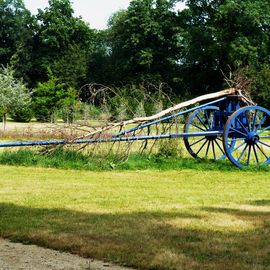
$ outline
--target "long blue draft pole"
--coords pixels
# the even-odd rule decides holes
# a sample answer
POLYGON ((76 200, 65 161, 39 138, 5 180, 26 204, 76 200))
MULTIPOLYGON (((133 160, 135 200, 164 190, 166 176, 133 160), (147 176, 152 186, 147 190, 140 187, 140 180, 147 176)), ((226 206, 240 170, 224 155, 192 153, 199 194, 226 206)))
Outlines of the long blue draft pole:
POLYGON ((145 140, 166 139, 175 138, 186 137, 190 137, 213 136, 219 136, 223 134, 223 131, 205 131, 207 132, 186 133, 182 133, 168 134, 160 135, 138 136, 134 136, 117 138, 91 139, 83 139, 71 141, 60 140, 44 141, 21 142, 14 142, 0 143, 0 148, 7 147, 15 147, 38 146, 61 145, 69 144, 73 144, 96 143, 117 142, 121 142, 138 141, 145 140))
POLYGON ((175 114, 170 115, 166 117, 161 118, 136 127, 130 129, 116 134, 112 137, 118 137, 144 128, 162 122, 184 114, 189 113, 196 110, 215 104, 224 100, 228 98, 227 97, 223 97, 223 98, 218 99, 207 103, 196 107, 194 108, 188 109, 184 111, 181 111, 175 114))

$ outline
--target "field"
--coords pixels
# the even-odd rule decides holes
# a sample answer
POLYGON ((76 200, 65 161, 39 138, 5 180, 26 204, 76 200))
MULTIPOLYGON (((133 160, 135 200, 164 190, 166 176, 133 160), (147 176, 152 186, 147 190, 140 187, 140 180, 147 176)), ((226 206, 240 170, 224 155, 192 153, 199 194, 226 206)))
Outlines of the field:
MULTIPOLYGON (((106 1, 112 5, 101 5, 100 14, 89 6, 96 1, 84 1, 83 7, 77 0, 50 0, 45 7, 33 9, 27 0, 0 0, 0 114, 3 118, 0 133, 0 270, 8 270, 2 258, 9 257, 28 263, 29 268, 36 269, 33 263, 21 257, 18 251, 9 252, 6 243, 14 242, 23 247, 28 244, 77 255, 90 261, 97 259, 106 265, 126 266, 141 270, 270 270, 270 48, 270 1, 264 0, 229 1, 131 0, 122 5, 116 1, 106 1), (107 26, 95 24, 102 13, 108 17, 107 26)), ((7 266, 13 270, 15 265, 7 266)))
POLYGON ((202 170, 198 169, 156 170, 110 171, 96 172, 9 166, 1 166, 0 197, 0 236, 24 243, 35 243, 39 245, 110 261, 143 269, 229 269, 270 269, 270 252, 269 248, 270 230, 270 174, 261 170, 256 172, 235 170, 222 171, 222 169, 208 170, 207 166, 202 170))
MULTIPOLYGON (((77 152, 59 150, 48 155, 41 155, 30 150, 10 151, 1 150, 0 155, 0 237, 27 244, 31 243, 88 257, 114 262, 121 265, 132 266, 139 269, 156 269, 160 270, 205 269, 270 269, 270 171, 269 167, 257 168, 253 167, 242 170, 235 167, 228 161, 212 162, 208 160, 198 161, 190 158, 182 142, 178 140, 161 143, 152 155, 139 155, 133 152, 126 163, 114 163, 114 158, 107 156, 93 157, 77 152), (175 154, 175 141, 177 145, 175 154), (162 156, 159 152, 161 147, 162 156)), ((51 126, 37 123, 26 124, 8 123, 9 131, 1 136, 1 140, 32 139, 44 139, 58 137, 55 132, 50 133, 51 126)), ((111 148, 105 145, 101 152, 111 148)))

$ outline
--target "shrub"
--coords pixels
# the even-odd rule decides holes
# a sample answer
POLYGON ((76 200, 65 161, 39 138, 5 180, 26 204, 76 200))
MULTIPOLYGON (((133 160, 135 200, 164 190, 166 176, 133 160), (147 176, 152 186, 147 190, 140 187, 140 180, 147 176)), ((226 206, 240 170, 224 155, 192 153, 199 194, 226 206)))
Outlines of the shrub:
POLYGON ((29 106, 25 106, 27 107, 18 108, 11 112, 10 115, 10 116, 14 121, 19 122, 23 122, 27 123, 30 122, 34 115, 34 113, 31 107, 29 106))
POLYGON ((28 108, 31 102, 31 96, 29 91, 25 85, 22 81, 15 78, 13 69, 9 67, 5 68, 4 67, 0 69, 0 110, 3 116, 3 126, 5 131, 6 117, 8 113, 17 113, 15 112, 23 109, 21 108, 28 108))
POLYGON ((53 115, 56 111, 60 109, 65 110, 66 116, 65 114, 65 119, 71 120, 71 116, 74 104, 77 99, 77 92, 74 88, 68 87, 57 78, 49 71, 49 81, 42 83, 41 82, 35 90, 34 95, 33 106, 35 115, 38 121, 48 122, 48 121, 52 120, 53 115))

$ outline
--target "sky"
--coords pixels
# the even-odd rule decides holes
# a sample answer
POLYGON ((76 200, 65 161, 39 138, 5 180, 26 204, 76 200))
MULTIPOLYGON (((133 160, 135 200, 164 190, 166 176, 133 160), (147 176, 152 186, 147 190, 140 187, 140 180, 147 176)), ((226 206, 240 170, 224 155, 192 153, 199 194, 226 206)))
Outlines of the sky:
MULTIPOLYGON (((91 28, 99 29, 103 29, 107 28, 107 22, 111 15, 117 11, 121 9, 126 9, 129 5, 130 0, 72 0, 75 16, 81 16, 86 22, 90 23, 91 28)), ((24 0, 26 7, 34 14, 36 14, 38 9, 44 9, 48 4, 48 0, 24 0)), ((182 3, 178 5, 178 8, 181 8, 185 5, 182 3)))

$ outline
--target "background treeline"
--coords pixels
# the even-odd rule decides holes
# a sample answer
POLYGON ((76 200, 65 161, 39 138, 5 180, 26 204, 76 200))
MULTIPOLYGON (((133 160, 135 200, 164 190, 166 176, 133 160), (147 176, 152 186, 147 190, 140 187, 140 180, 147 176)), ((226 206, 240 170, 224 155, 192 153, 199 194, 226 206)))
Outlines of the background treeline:
MULTIPOLYGON (((108 22, 108 29, 100 31, 94 29, 80 18, 74 16, 72 6, 69 0, 49 0, 49 6, 33 16, 25 6, 23 0, 0 0, 0 64, 4 67, 8 67, 15 79, 23 78, 23 85, 30 89, 32 101, 27 110, 24 106, 24 113, 16 110, 17 119, 26 114, 30 119, 33 114, 38 120, 49 121, 57 109, 65 110, 65 119, 80 102, 86 102, 88 96, 83 86, 90 83, 96 83, 112 87, 129 98, 131 90, 144 91, 146 85, 156 85, 151 91, 158 91, 160 82, 167 85, 165 89, 171 89, 168 93, 182 99, 218 90, 225 87, 224 77, 236 73, 250 78, 250 86, 255 98, 261 105, 270 107, 270 9, 269 0, 190 0, 186 1, 166 0, 132 0, 127 10, 122 10, 114 14, 108 22), (175 8, 176 2, 185 2, 186 8, 180 11, 175 8)), ((8 73, 3 67, 1 72, 8 73)))

